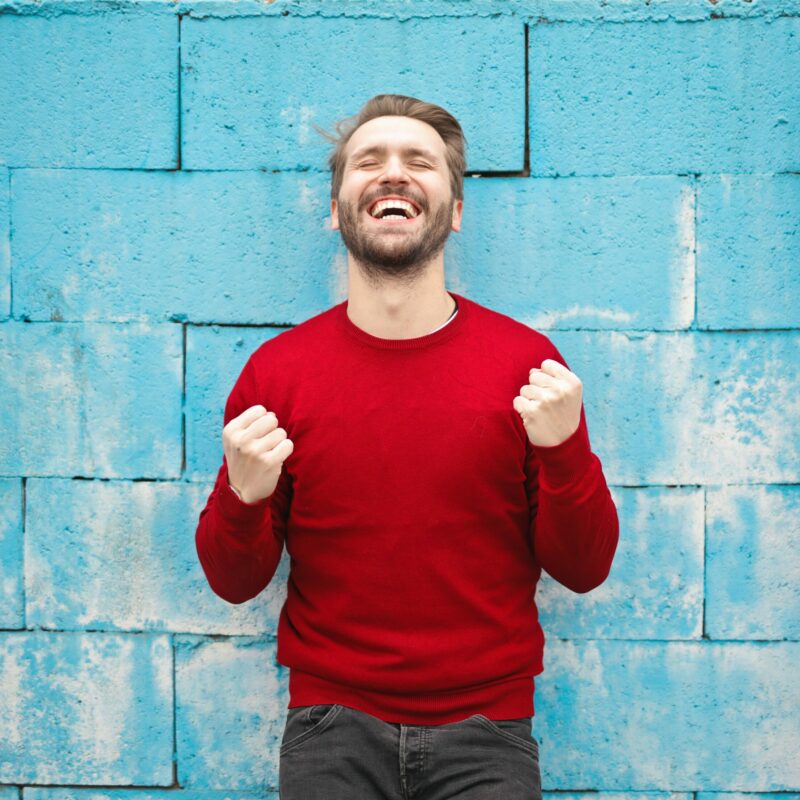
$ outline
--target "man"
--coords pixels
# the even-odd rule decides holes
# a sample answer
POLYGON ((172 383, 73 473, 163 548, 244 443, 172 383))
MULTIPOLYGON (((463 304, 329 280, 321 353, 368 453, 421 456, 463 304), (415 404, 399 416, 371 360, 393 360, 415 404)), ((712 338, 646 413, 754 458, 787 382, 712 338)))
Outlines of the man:
POLYGON ((542 569, 575 592, 588 592, 607 578, 617 545, 619 520, 598 459, 591 451, 582 400, 582 384, 546 336, 445 288, 443 247, 450 231, 460 231, 463 206, 464 140, 460 125, 445 109, 403 95, 379 95, 368 101, 332 152, 331 221, 348 249, 348 299, 259 346, 243 369, 225 405, 222 467, 200 518, 196 538, 198 555, 212 590, 233 604, 258 596, 274 576, 284 544, 292 559, 286 600, 279 617, 277 661, 289 668, 290 701, 280 754, 280 793, 284 800, 411 797, 428 800, 541 797, 538 744, 531 734, 534 676, 542 671, 543 637, 533 596, 542 569))

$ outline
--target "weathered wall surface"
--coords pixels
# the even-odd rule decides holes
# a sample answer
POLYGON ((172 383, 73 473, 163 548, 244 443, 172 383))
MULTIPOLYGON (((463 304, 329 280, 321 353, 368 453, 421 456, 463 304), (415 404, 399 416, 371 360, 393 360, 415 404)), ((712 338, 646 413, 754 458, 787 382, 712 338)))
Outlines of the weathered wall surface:
POLYGON ((286 557, 273 584, 252 603, 232 607, 211 593, 196 559, 193 530, 219 464, 223 401, 250 352, 264 340, 345 298, 345 250, 328 223, 327 145, 311 124, 329 128, 375 93, 398 91, 443 104, 461 120, 469 142, 464 225, 446 249, 448 287, 547 332, 583 382, 588 427, 620 512, 622 538, 608 582, 588 595, 575 595, 545 576, 539 595, 547 646, 535 702, 545 790, 573 800, 588 791, 613 792, 622 800, 742 798, 800 791, 800 167, 800 6, 796 1, 567 2, 214 2, 75 2, 0 3, 0 397, 0 800, 166 800, 166 795, 238 800, 277 795, 278 749, 285 716, 288 674, 275 661, 275 625, 285 595, 286 557))

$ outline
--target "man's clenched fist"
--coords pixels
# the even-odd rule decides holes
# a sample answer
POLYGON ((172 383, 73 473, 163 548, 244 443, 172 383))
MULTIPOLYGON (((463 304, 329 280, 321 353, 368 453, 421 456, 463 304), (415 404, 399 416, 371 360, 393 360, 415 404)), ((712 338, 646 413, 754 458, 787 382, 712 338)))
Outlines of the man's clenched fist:
POLYGON ((255 503, 268 497, 275 491, 284 461, 293 452, 293 444, 284 428, 279 428, 276 414, 267 411, 263 405, 253 405, 223 427, 223 447, 227 465, 229 482, 237 491, 245 503, 255 503))
POLYGON ((513 407, 520 414, 531 444, 541 446, 554 446, 566 440, 579 427, 582 399, 582 381, 564 365, 552 359, 545 359, 540 368, 530 369, 528 384, 520 388, 520 393, 513 401, 513 407))

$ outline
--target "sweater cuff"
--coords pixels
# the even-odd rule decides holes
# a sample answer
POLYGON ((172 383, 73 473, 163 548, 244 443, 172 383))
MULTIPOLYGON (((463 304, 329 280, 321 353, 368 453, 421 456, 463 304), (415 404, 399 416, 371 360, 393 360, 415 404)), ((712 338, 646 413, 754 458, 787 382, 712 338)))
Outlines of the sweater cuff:
POLYGON ((585 474, 591 465, 592 459, 592 453, 586 426, 581 422, 577 428, 565 441, 553 446, 530 445, 540 461, 543 480, 550 489, 560 489, 579 481, 585 474))
POLYGON ((263 520, 264 515, 270 504, 270 498, 266 498, 255 503, 249 504, 240 499, 230 486, 226 472, 223 477, 218 498, 219 512, 226 521, 236 524, 249 524, 258 523, 263 520))

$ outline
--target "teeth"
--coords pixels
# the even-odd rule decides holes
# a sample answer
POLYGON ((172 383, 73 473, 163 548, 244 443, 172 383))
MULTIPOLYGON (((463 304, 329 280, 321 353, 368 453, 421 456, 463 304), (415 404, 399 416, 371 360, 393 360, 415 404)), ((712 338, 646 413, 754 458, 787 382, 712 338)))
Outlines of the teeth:
POLYGON ((381 200, 374 205, 370 213, 374 217, 379 218, 382 212, 387 208, 400 209, 404 210, 407 214, 407 218, 413 218, 417 216, 418 212, 412 204, 403 200, 394 199, 388 200, 381 200))

